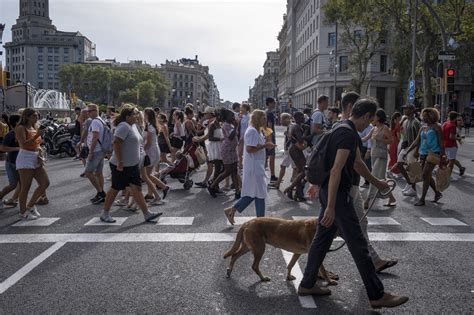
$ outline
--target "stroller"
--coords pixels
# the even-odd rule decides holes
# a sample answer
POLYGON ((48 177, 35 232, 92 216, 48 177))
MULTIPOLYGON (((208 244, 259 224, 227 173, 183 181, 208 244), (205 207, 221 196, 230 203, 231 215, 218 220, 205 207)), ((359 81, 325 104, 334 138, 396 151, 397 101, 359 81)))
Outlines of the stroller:
POLYGON ((193 186, 194 182, 190 178, 193 173, 203 164, 206 162, 205 153, 201 147, 193 143, 187 145, 181 153, 179 153, 175 162, 159 172, 162 181, 165 181, 168 175, 172 178, 178 179, 182 183, 185 190, 189 190, 193 186))

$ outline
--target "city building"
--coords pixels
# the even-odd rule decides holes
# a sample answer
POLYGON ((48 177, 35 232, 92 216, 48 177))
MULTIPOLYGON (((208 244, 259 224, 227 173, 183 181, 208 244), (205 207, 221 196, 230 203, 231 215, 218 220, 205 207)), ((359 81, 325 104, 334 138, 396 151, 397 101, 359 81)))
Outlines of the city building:
MULTIPOLYGON (((325 17, 322 7, 328 0, 313 0, 309 1, 297 0, 288 0, 287 9, 282 28, 278 37, 280 45, 280 57, 279 100, 285 102, 292 101, 293 107, 300 109, 307 107, 314 107, 318 96, 323 94, 329 96, 332 104, 339 100, 343 91, 350 89, 352 76, 349 67, 349 57, 351 53, 350 49, 344 46, 336 31, 336 26, 323 23, 325 17), (338 46, 336 51, 336 41, 338 46)), ((397 82, 391 71, 391 60, 386 48, 389 42, 384 45, 382 45, 370 62, 368 72, 368 78, 374 78, 362 87, 362 94, 370 95, 377 98, 380 104, 390 113, 395 110, 397 82)), ((354 28, 354 32, 362 32, 359 30, 354 28)))
POLYGON ((220 94, 216 83, 215 83, 213 75, 209 74, 208 79, 209 77, 209 106, 214 107, 218 107, 221 102, 220 99, 220 94))
POLYGON ((58 71, 62 64, 83 63, 89 60, 95 60, 95 45, 86 37, 79 32, 68 32, 60 31, 53 25, 49 15, 49 0, 19 0, 19 16, 12 28, 12 41, 5 44, 6 56, 6 69, 10 74, 12 83, 17 82, 29 83, 39 89, 59 89, 58 71))
POLYGON ((178 107, 183 108, 186 103, 193 103, 197 109, 201 110, 206 106, 210 104, 210 91, 211 83, 209 79, 209 67, 200 64, 197 55, 194 60, 185 58, 175 61, 166 60, 166 63, 161 65, 161 68, 165 75, 165 78, 169 80, 171 84, 171 90, 165 102, 165 107, 178 107))
POLYGON ((266 98, 271 97, 276 100, 278 96, 278 84, 280 69, 280 57, 279 50, 267 52, 267 57, 264 63, 263 68, 263 75, 259 75, 255 80, 254 87, 250 88, 249 93, 249 102, 256 108, 264 108, 266 98))

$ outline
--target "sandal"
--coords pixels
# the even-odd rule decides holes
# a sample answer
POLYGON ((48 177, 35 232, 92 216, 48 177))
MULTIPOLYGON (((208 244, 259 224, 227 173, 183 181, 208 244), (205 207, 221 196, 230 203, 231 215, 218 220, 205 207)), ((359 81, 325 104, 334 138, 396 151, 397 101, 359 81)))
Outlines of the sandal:
POLYGON ((293 193, 293 189, 287 188, 286 188, 283 193, 287 195, 289 199, 290 198, 292 200, 294 200, 293 193))

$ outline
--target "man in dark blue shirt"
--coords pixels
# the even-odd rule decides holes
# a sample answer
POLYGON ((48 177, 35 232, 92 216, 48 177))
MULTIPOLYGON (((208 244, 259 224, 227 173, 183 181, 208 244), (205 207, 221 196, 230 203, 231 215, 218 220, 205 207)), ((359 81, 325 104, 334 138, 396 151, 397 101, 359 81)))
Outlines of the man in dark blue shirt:
MULTIPOLYGON (((273 112, 276 105, 275 99, 271 98, 266 98, 266 110, 267 128, 271 129, 272 131, 271 139, 273 144, 276 144, 276 140, 275 127, 276 118, 274 112, 273 112)), ((279 179, 275 175, 275 148, 271 149, 266 149, 266 157, 267 157, 271 175, 270 182, 275 182, 279 179)))
POLYGON ((14 129, 17 124, 20 120, 20 115, 11 115, 9 118, 9 123, 13 129, 6 134, 0 146, 0 151, 6 152, 7 156, 5 162, 5 167, 9 183, 8 185, 3 188, 0 192, 0 209, 2 209, 4 204, 14 206, 17 204, 16 200, 18 199, 19 189, 18 180, 19 182, 19 175, 16 169, 16 161, 19 150, 19 145, 16 139, 14 129), (16 190, 13 196, 10 200, 6 200, 3 203, 2 200, 7 194, 16 189, 16 190))

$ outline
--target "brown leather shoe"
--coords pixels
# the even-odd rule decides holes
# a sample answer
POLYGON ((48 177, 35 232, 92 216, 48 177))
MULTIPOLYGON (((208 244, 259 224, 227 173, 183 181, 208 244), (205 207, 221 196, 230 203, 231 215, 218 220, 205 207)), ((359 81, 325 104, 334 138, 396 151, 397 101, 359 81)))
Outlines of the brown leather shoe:
POLYGON ((327 288, 323 287, 318 287, 316 284, 313 288, 309 289, 299 286, 298 289, 298 295, 302 296, 306 296, 311 295, 318 296, 331 295, 331 290, 327 288))
POLYGON ((371 300, 370 303, 372 308, 377 309, 383 307, 396 307, 405 303, 409 300, 409 298, 405 296, 401 296, 393 295, 389 293, 384 293, 383 297, 381 299, 375 300, 371 300))

